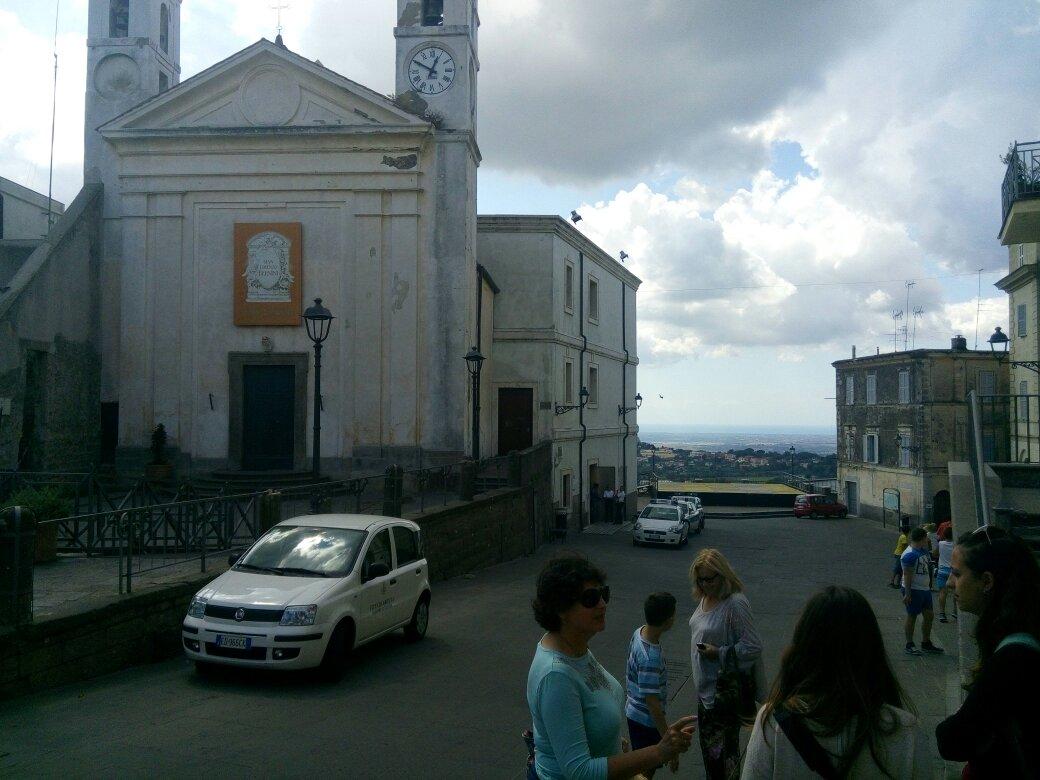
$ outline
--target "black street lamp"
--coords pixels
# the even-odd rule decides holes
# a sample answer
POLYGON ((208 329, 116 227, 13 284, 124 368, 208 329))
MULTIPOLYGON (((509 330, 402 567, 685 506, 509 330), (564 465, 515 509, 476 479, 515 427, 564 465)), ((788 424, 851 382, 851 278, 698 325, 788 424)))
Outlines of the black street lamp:
POLYGON ((471 378, 472 386, 472 459, 475 461, 479 460, 480 443, 480 420, 479 416, 480 410, 480 374, 485 358, 474 345, 464 357, 467 363, 467 368, 471 378))
POLYGON ((555 415, 560 415, 575 409, 583 408, 589 403, 590 394, 587 388, 583 386, 580 391, 579 396, 579 403, 566 405, 556 404, 554 409, 555 415))
POLYGON ((321 376, 321 356, 322 342, 327 339, 331 328, 331 322, 334 318, 328 309, 322 306, 322 298, 315 298, 313 306, 307 308, 302 316, 305 322, 307 333, 314 345, 315 359, 312 458, 312 472, 314 477, 318 477, 320 473, 320 428, 321 394, 320 386, 321 376))
POLYGON ((1003 332, 1001 327, 997 326, 993 334, 989 337, 988 342, 993 353, 1001 355, 1006 354, 1009 344, 1010 338, 1003 332))
POLYGON ((630 407, 626 407, 621 404, 618 405, 618 412, 619 416, 625 416, 628 412, 637 410, 640 408, 643 401, 643 397, 637 393, 634 399, 635 401, 635 405, 630 407))

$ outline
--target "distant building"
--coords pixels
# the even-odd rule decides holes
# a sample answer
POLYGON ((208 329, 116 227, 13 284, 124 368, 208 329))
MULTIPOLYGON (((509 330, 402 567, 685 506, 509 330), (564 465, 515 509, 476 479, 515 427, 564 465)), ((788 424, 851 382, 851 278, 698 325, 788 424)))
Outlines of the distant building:
POLYGON ((900 514, 909 515, 915 524, 946 519, 951 511, 947 462, 968 460, 968 424, 965 400, 969 389, 982 395, 1007 394, 1008 374, 1006 363, 990 351, 969 351, 963 337, 955 337, 951 349, 920 349, 833 362, 836 373, 838 476, 838 491, 852 514, 895 522, 900 514))
MULTIPOLYGON (((0 240, 11 241, 39 240, 45 237, 48 231, 48 197, 3 177, 0 177, 0 240)), ((64 212, 64 205, 52 199, 52 222, 64 212)))
MULTIPOLYGON (((548 439, 552 442, 554 470, 553 500, 571 510, 572 526, 589 521, 589 491, 595 483, 602 489, 624 485, 632 512, 635 506, 637 427, 634 409, 636 390, 636 292, 641 282, 630 271, 558 216, 479 216, 477 256, 501 290, 494 298, 494 338, 491 397, 494 452, 503 453, 548 439), (580 408, 582 388, 588 389, 587 406, 580 408), (559 406, 574 408, 556 413, 559 406)), ((658 449, 657 458, 674 457, 674 453, 658 449)))

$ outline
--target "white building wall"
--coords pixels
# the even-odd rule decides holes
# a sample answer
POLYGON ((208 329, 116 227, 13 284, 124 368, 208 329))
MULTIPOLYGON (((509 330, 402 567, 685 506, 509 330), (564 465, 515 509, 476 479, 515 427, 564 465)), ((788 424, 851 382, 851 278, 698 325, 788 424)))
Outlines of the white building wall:
MULTIPOLYGON (((48 198, 43 195, 0 176, 0 200, 2 200, 2 230, 0 230, 0 240, 34 240, 44 238, 48 231, 48 198)), ((57 201, 51 200, 53 223, 64 211, 64 205, 57 201)))

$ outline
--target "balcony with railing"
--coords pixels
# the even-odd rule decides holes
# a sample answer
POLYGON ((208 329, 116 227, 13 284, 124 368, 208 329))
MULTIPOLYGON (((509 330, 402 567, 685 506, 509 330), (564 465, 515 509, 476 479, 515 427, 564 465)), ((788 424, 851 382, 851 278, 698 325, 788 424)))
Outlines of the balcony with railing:
POLYGON ((1040 242, 1040 177, 1040 141, 1024 143, 1014 143, 1003 160, 1007 167, 1002 186, 1002 219, 1001 240, 1004 245, 1040 242))

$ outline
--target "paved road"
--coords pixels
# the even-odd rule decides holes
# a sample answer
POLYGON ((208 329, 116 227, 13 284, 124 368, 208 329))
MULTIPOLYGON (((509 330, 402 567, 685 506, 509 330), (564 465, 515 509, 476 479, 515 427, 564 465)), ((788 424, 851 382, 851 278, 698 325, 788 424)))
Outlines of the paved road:
MULTIPOLYGON (((136 669, 0 705, 0 776, 148 776, 183 777, 213 774, 232 777, 328 775, 361 778, 519 778, 525 753, 519 734, 529 721, 524 697, 527 667, 540 633, 528 608, 538 568, 560 545, 552 545, 534 556, 436 587, 429 637, 415 646, 394 635, 362 649, 354 667, 340 684, 328 687, 301 676, 230 674, 211 681, 200 679, 182 659, 136 669)), ((616 675, 622 679, 629 635, 641 621, 641 601, 648 592, 665 589, 677 595, 682 616, 693 608, 686 569, 700 545, 723 549, 744 580, 766 648, 766 672, 771 677, 801 605, 815 588, 835 581, 862 589, 877 611, 898 675, 914 696, 928 731, 947 709, 948 676, 955 673, 956 657, 912 658, 902 654, 901 605, 896 592, 886 587, 893 535, 868 520, 717 519, 684 550, 633 548, 626 535, 585 536, 572 543, 609 572, 613 591, 607 630, 593 641, 594 653, 616 675)), ((679 688, 689 666, 685 620, 663 639, 666 655, 672 663, 672 690, 679 688)), ((695 710, 693 684, 686 684, 668 707, 675 716, 695 710)), ((702 776, 695 749, 685 756, 681 776, 702 776)), ((953 651, 956 642, 951 627, 938 625, 937 640, 953 651)))

